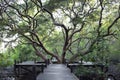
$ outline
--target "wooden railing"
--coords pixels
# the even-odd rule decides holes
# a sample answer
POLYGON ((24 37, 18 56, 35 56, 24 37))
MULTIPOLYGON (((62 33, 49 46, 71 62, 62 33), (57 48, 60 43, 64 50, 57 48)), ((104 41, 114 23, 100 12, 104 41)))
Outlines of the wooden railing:
POLYGON ((20 62, 22 63, 18 62, 15 61, 14 68, 15 75, 16 75, 19 79, 20 75, 25 75, 23 73, 27 72, 32 74, 34 78, 34 80, 36 80, 37 72, 38 70, 39 72, 38 68, 39 70, 40 68, 40 72, 43 72, 45 67, 47 67, 48 64, 46 62, 36 61, 32 61, 20 62))

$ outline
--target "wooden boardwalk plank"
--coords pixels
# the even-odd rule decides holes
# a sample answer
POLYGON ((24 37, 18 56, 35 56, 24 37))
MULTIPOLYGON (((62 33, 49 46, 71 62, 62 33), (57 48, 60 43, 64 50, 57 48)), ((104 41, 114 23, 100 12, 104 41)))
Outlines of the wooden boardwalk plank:
POLYGON ((45 71, 37 76, 37 80, 78 80, 78 79, 75 75, 70 72, 70 68, 69 70, 65 65, 61 64, 51 64, 44 70, 45 71))

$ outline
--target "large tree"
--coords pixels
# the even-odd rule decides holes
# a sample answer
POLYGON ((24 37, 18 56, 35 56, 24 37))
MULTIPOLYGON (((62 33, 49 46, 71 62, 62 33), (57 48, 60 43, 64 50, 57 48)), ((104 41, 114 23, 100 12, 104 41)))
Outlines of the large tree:
POLYGON ((119 4, 120 6, 120 1, 118 0, 67 0, 1 0, 0 3, 0 33, 7 37, 9 37, 17 35, 16 39, 15 40, 19 39, 19 41, 25 42, 31 44, 35 50, 37 55, 41 57, 43 60, 47 60, 46 54, 56 58, 57 59, 59 63, 61 63, 65 62, 66 57, 69 61, 72 61, 79 57, 83 55, 85 55, 93 51, 94 50, 94 46, 99 42, 108 38, 114 37, 116 33, 116 28, 115 24, 119 22, 120 14, 120 9, 119 4))

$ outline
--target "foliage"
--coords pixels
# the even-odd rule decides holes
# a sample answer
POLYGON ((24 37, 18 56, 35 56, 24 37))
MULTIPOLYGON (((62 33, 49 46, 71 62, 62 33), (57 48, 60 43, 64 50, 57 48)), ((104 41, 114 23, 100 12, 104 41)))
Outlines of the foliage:
POLYGON ((94 62, 100 64, 107 64, 108 61, 110 56, 109 55, 109 49, 108 45, 109 45, 108 41, 104 40, 100 42, 99 41, 99 45, 98 42, 94 47, 93 46, 94 50, 91 54, 88 54, 82 57, 84 61, 87 61, 85 62, 89 61, 94 62))
POLYGON ((0 54, 0 67, 3 67, 10 66, 14 64, 14 58, 12 58, 13 56, 13 54, 7 53, 2 54, 4 53, 0 54))
MULTIPOLYGON (((35 49, 31 48, 33 47, 28 44, 24 44, 16 46, 12 52, 13 53, 17 55, 15 56, 14 55, 14 60, 15 59, 19 61, 23 60, 21 61, 27 61, 28 59, 28 61, 32 60, 36 60, 37 56, 35 55, 34 50, 35 49), (16 59, 15 57, 17 57, 16 59)), ((38 60, 40 59, 39 57, 38 60)))
POLYGON ((117 35, 118 39, 113 41, 110 45, 109 48, 110 52, 109 56, 111 57, 109 57, 110 63, 115 64, 116 64, 120 63, 120 33, 118 33, 118 37, 117 35), (111 47, 111 45, 112 45, 112 46, 111 47))
POLYGON ((101 77, 103 77, 103 74, 105 78, 105 73, 101 71, 101 69, 97 67, 93 68, 89 68, 81 66, 82 67, 77 68, 74 73, 75 73, 76 76, 81 77, 79 76, 83 77, 82 76, 86 77, 93 78, 96 80, 100 78, 101 77))
MULTIPOLYGON (((99 61, 106 58, 102 56, 108 51, 106 51, 108 42, 108 40, 113 41, 113 37, 115 37, 116 32, 119 21, 120 15, 120 7, 119 9, 120 1, 118 0, 114 1, 110 0, 44 0, 46 1, 40 0, 21 0, 23 1, 15 0, 1 0, 0 7, 1 5, 0 12, 0 20, 1 18, 0 25, 0 31, 2 36, 6 34, 5 38, 10 37, 11 37, 17 34, 17 39, 11 41, 16 41, 18 40, 22 42, 25 42, 29 44, 34 48, 35 52, 31 52, 31 54, 36 54, 42 58, 43 60, 47 60, 47 56, 55 57, 60 63, 64 63, 64 62, 66 58, 70 61, 74 60, 78 58, 87 54, 91 53, 96 54, 94 55, 98 57, 101 58, 96 61, 99 61)), ((24 50, 28 50, 25 48, 23 51, 25 54, 27 57, 27 53, 26 51, 24 52, 24 50)), ((29 49, 28 52, 30 52, 29 49)))
POLYGON ((27 61, 34 60, 41 60, 41 59, 37 57, 34 53, 34 50, 30 45, 24 44, 20 45, 18 45, 13 49, 9 49, 6 51, 0 54, 0 66, 4 66, 2 67, 13 65, 15 60, 18 61, 25 61, 29 60, 27 61))

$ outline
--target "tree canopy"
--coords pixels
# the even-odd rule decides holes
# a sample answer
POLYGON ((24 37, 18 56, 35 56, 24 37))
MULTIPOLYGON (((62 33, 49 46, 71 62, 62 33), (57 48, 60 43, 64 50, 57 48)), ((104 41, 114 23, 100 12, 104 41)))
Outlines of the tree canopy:
POLYGON ((32 45, 32 46, 36 52, 34 53, 39 56, 44 60, 47 60, 47 55, 54 57, 59 61, 57 62, 64 63, 66 58, 70 61, 72 61, 76 59, 81 56, 85 55, 92 52, 97 48, 102 49, 101 47, 96 47, 104 41, 112 41, 116 38, 116 34, 118 34, 119 30, 118 28, 120 19, 120 1, 118 0, 67 0, 0 0, 0 32, 1 36, 7 37, 11 37, 16 36, 16 38, 15 39, 10 41, 11 42, 18 41, 22 43, 26 43, 32 45))

